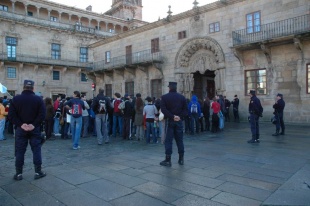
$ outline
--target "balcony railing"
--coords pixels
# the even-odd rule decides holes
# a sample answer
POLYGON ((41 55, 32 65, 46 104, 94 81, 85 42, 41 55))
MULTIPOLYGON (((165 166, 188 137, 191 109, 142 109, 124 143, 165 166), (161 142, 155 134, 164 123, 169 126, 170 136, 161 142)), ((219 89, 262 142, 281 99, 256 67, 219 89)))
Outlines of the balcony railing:
POLYGON ((143 50, 145 51, 141 51, 127 55, 124 55, 116 57, 110 59, 110 61, 102 60, 103 61, 94 62, 93 70, 106 70, 115 68, 119 68, 128 66, 128 67, 136 65, 141 65, 155 63, 163 63, 163 55, 161 51, 152 53, 151 50, 143 50))
POLYGON ((17 52, 16 57, 8 57, 7 53, 0 53, 0 60, 3 61, 17 62, 26 63, 40 64, 58 66, 71 67, 75 67, 87 69, 92 69, 93 65, 92 63, 86 62, 82 62, 65 59, 54 59, 46 57, 40 57, 31 55, 19 54, 17 52))
POLYGON ((234 46, 258 42, 287 36, 301 34, 310 32, 310 15, 308 14, 306 15, 300 16, 288 19, 267 24, 256 26, 254 30, 258 32, 253 32, 253 28, 249 28, 235 31, 232 32, 233 42, 234 46))
POLYGON ((19 14, 9 12, 5 11, 0 11, 0 17, 6 19, 17 21, 19 22, 32 24, 41 26, 46 27, 54 28, 63 30, 80 32, 94 34, 100 36, 114 36, 115 34, 108 32, 101 31, 93 28, 82 26, 74 24, 69 24, 58 22, 51 21, 47 20, 19 14))

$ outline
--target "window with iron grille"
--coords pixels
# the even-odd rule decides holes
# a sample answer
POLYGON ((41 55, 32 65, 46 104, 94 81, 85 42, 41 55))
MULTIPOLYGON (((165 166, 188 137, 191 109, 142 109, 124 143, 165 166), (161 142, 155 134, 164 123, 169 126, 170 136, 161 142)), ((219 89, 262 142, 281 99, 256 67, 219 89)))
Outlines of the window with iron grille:
POLYGON ((2 5, 0 5, 0 11, 8 11, 8 6, 2 5))
POLYGON ((60 80, 60 71, 53 71, 53 80, 60 80))
POLYGON ((267 84, 266 69, 257 69, 255 70, 249 70, 245 71, 245 93, 247 96, 250 90, 255 90, 257 95, 266 95, 267 93, 267 84))
POLYGON ((220 30, 220 23, 219 22, 216 22, 209 24, 209 33, 213 33, 221 31, 220 30))
POLYGON ((112 84, 106 84, 105 87, 105 95, 108 97, 112 97, 112 84))
POLYGON ((53 16, 50 16, 50 21, 57 22, 58 18, 53 16))
POLYGON ((7 55, 8 59, 16 59, 16 50, 17 42, 17 38, 13 37, 6 37, 7 51, 7 55))
POLYGON ((56 44, 52 43, 51 46, 51 58, 54 59, 61 59, 61 46, 60 44, 56 44))
POLYGON ((154 53, 159 52, 159 38, 154 38, 156 39, 152 39, 151 42, 151 53, 154 53))
POLYGON ((125 92, 126 94, 133 95, 134 93, 134 82, 125 82, 125 92))
POLYGON ((246 20, 247 26, 246 24, 247 29, 247 33, 249 33, 260 32, 261 28, 260 30, 261 20, 260 11, 256 11, 258 12, 251 13, 246 15, 246 20))
POLYGON ((7 70, 7 78, 12 79, 16 79, 16 75, 17 77, 16 72, 16 68, 12 67, 8 67, 7 70))
POLYGON ((106 63, 110 63, 111 59, 111 52, 110 51, 106 51, 105 54, 105 59, 106 63))
POLYGON ((88 78, 87 80, 87 75, 85 73, 81 73, 81 82, 87 82, 88 78))
POLYGON ((162 94, 162 80, 160 79, 154 79, 152 80, 151 81, 151 93, 152 97, 159 98, 161 98, 162 94))
POLYGON ((183 39, 187 37, 186 35, 186 31, 180 31, 182 32, 178 32, 178 37, 179 41, 181 39, 183 39))
POLYGON ((80 62, 88 62, 88 48, 86 47, 81 47, 80 50, 80 62))
POLYGON ((307 92, 309 95, 310 91, 310 63, 308 64, 307 65, 307 70, 306 68, 307 74, 306 73, 307 78, 307 92))

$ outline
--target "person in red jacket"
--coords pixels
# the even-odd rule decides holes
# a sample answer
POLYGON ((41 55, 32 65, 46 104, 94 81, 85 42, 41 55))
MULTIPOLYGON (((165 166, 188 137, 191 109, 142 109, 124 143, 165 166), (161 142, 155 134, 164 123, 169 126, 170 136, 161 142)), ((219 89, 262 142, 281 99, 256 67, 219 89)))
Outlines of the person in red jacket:
POLYGON ((219 130, 219 120, 218 113, 219 113, 221 109, 221 105, 218 103, 216 98, 214 96, 213 101, 211 104, 211 108, 213 109, 212 122, 212 128, 211 132, 215 133, 216 132, 219 130))

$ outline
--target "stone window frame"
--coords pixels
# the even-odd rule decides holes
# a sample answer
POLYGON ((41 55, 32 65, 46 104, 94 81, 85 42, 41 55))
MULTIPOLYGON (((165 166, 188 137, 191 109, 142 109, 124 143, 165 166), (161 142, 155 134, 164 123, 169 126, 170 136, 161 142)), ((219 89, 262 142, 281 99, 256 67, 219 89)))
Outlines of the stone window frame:
POLYGON ((54 22, 58 22, 58 17, 52 16, 50 16, 50 21, 54 22))
POLYGON ((33 17, 33 12, 29 11, 27 11, 27 16, 29 16, 33 17))
POLYGON ((55 43, 51 43, 51 59, 57 60, 61 60, 61 44, 55 43), (55 49, 57 48, 54 46, 59 46, 59 49, 55 49))
POLYGON ((187 38, 187 33, 185 29, 184 31, 182 31, 178 32, 178 40, 184 39, 187 38))
POLYGON ((152 97, 159 98, 162 96, 162 79, 152 79, 151 82, 151 93, 152 97), (156 89, 155 87, 156 85, 156 89))
POLYGON ((127 81, 129 82, 125 82, 125 93, 131 95, 135 94, 134 93, 134 81, 127 81))
POLYGON ((9 79, 17 79, 17 71, 16 67, 10 67, 12 66, 6 68, 6 78, 9 79), (10 74, 15 75, 14 77, 10 77, 10 74), (12 72, 8 71, 11 70, 12 70, 12 72), (14 73, 13 71, 14 68, 14 73))
POLYGON ((215 33, 220 31, 220 22, 212 22, 214 23, 210 23, 209 26, 209 33, 215 33))
POLYGON ((256 32, 261 32, 261 11, 254 11, 256 12, 249 13, 245 15, 246 25, 246 30, 247 34, 258 33, 256 32), (256 19, 255 18, 255 14, 258 14, 259 16, 258 21, 259 21, 258 23, 260 24, 256 25, 255 20, 258 20, 256 19), (249 16, 251 16, 252 26, 249 26, 248 19, 249 16))
POLYGON ((106 51, 105 54, 105 63, 107 63, 107 64, 111 62, 111 51, 106 51))
POLYGON ((52 73, 51 77, 52 75, 52 80, 55 81, 61 81, 61 72, 58 70, 54 70, 53 69, 52 73), (54 72, 58 72, 58 78, 60 79, 55 79, 56 76, 54 76, 54 72))
POLYGON ((112 97, 113 96, 112 91, 112 84, 105 84, 105 95, 109 97, 112 97))
POLYGON ((267 81, 267 69, 265 68, 260 68, 258 69, 245 70, 244 73, 244 81, 245 95, 248 96, 250 90, 255 90, 257 96, 258 95, 267 95, 268 82, 267 81), (247 72, 253 72, 257 72, 258 71, 265 71, 265 75, 261 76, 262 79, 264 79, 264 76, 265 76, 265 81, 260 82, 260 80, 256 80, 259 78, 259 74, 258 76, 257 73, 255 73, 255 76, 252 76, 255 78, 252 84, 256 84, 255 88, 248 88, 248 85, 247 72), (265 87, 259 88, 258 89, 257 84, 265 84, 265 87))
POLYGON ((82 72, 80 74, 80 81, 81 83, 85 83, 88 82, 87 74, 82 72))
POLYGON ((306 64, 306 82, 307 94, 310 94, 310 63, 306 64))
POLYGON ((9 7, 5 5, 0 5, 0 11, 4 11, 8 12, 8 9, 9 7))
POLYGON ((84 63, 88 62, 88 47, 80 47, 80 62, 84 63))
POLYGON ((18 39, 17 37, 7 36, 6 37, 7 53, 8 60, 9 59, 15 60, 17 55, 16 49, 17 50, 18 39))
POLYGON ((155 53, 159 52, 159 38, 153 38, 155 39, 151 39, 151 53, 155 53))

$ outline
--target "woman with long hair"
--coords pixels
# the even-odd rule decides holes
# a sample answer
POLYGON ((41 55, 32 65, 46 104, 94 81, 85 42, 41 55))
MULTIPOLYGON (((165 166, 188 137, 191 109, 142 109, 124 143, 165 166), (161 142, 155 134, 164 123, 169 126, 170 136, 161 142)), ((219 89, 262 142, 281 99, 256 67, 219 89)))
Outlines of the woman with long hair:
POLYGON ((45 129, 46 139, 49 140, 53 140, 56 138, 52 138, 53 124, 54 112, 54 108, 52 103, 52 99, 48 97, 47 96, 44 100, 45 105, 46 109, 45 125, 45 129))
POLYGON ((136 95, 136 99, 134 107, 135 111, 134 124, 136 127, 136 137, 138 141, 143 140, 144 138, 144 133, 143 118, 143 114, 144 104, 140 93, 137 93, 136 95))

